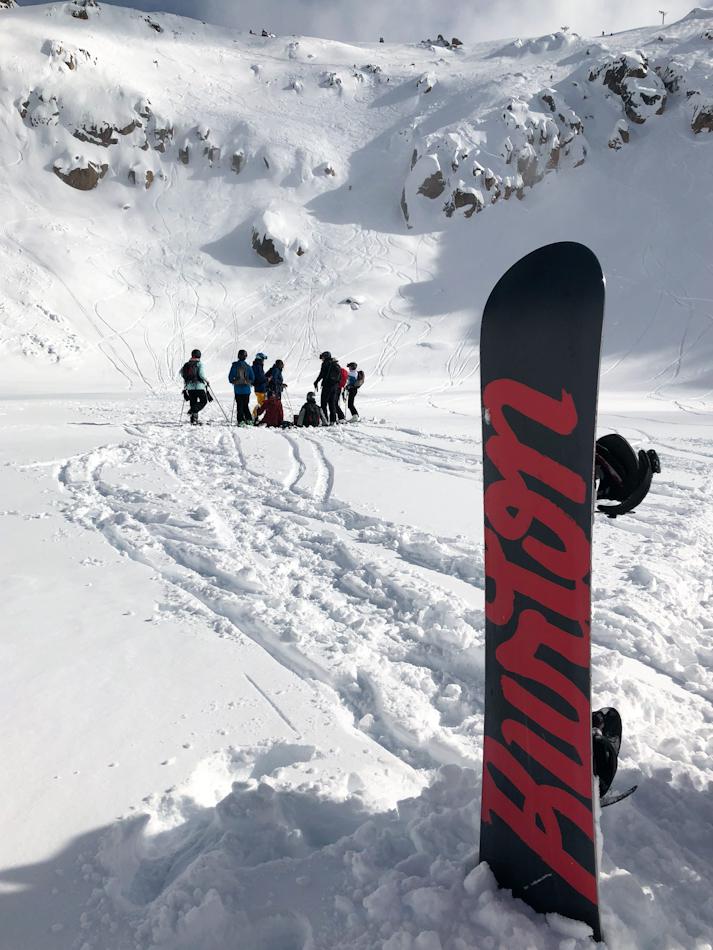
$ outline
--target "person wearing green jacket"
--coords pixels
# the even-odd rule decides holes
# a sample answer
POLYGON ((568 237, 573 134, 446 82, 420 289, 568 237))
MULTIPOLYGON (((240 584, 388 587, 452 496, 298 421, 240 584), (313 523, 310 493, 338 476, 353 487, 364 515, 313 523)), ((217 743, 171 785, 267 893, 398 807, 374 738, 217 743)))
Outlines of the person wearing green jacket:
POLYGON ((187 395, 190 404, 189 417, 191 424, 201 424, 198 419, 198 415, 208 402, 208 396, 207 389, 209 384, 205 374, 203 365, 201 361, 201 353, 200 349, 193 349, 190 358, 181 369, 181 375, 184 382, 184 391, 187 395))

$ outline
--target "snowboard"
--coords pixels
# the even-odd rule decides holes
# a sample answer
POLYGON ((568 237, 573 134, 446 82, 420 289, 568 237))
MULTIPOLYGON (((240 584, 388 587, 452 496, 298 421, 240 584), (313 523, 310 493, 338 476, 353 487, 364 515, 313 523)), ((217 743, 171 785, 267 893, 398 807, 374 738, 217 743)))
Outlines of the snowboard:
POLYGON ((590 646, 591 593, 590 588, 595 430, 605 280, 595 255, 583 245, 566 242, 539 248, 511 267, 492 290, 483 314, 480 343, 483 433, 486 606, 485 700, 480 860, 489 864, 498 882, 539 912, 553 912, 587 923, 600 940, 592 762, 590 646))

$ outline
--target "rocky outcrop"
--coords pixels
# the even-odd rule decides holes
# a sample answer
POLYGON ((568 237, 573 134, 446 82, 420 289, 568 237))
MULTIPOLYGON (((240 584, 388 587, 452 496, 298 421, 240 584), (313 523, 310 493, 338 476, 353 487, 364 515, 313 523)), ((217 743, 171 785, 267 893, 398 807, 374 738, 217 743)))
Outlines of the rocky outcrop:
POLYGON ((696 134, 705 131, 709 133, 713 131, 713 99, 704 100, 700 95, 694 97, 694 104, 691 125, 692 131, 696 134))
POLYGON ((308 250, 309 216, 302 206, 285 201, 275 201, 254 222, 252 232, 252 246, 256 253, 270 264, 275 265, 287 261, 293 264, 308 250))
POLYGON ((163 33, 163 28, 160 24, 153 20, 148 16, 144 18, 144 19, 148 26, 156 32, 159 33, 163 33))
POLYGON ((449 41, 440 33, 437 36, 436 40, 428 39, 422 40, 419 45, 426 48, 443 48, 451 50, 457 49, 463 46, 463 44, 458 38, 454 37, 449 41))
POLYGON ((460 213, 469 218, 502 199, 521 198, 547 174, 566 164, 575 168, 585 161, 587 150, 582 121, 555 89, 547 89, 530 103, 513 98, 503 110, 471 127, 467 123, 444 129, 425 138, 413 151, 410 170, 401 198, 402 211, 409 227, 417 226, 418 218, 438 207, 448 218, 460 213), (477 159, 486 150, 490 156, 501 155, 495 171, 491 165, 485 166, 477 159))
POLYGON ((82 156, 74 156, 58 160, 53 167, 54 174, 69 186, 81 191, 90 191, 97 187, 99 181, 103 179, 108 171, 108 164, 100 163, 82 156))
POLYGON ((0 0, 0 11, 15 8, 17 5, 15 0, 0 0))
POLYGON ((618 150, 630 142, 630 132, 628 124, 625 119, 621 119, 617 123, 608 141, 608 147, 614 150, 618 150))
POLYGON ((664 83, 654 70, 649 69, 648 59, 642 52, 638 51, 609 58, 589 72, 589 82, 601 84, 621 100, 627 119, 636 124, 643 124, 650 116, 663 114, 666 106, 667 92, 664 83))
POLYGON ((68 5, 66 9, 73 18, 81 20, 88 20, 90 16, 99 11, 99 5, 98 0, 73 0, 68 5))
POLYGON ((264 234, 260 235, 256 229, 252 230, 252 246, 256 253, 268 262, 269 264, 274 265, 282 263, 284 259, 277 251, 273 239, 264 234))
POLYGON ((136 110, 143 122, 141 123, 145 130, 145 141, 142 147, 145 151, 151 148, 163 154, 173 141, 175 130, 173 125, 166 119, 154 113, 150 100, 145 99, 138 104, 136 110))
POLYGON ((444 207, 444 211, 447 217, 452 217, 457 210, 464 209, 464 218, 470 218, 475 213, 482 211, 485 205, 484 197, 479 190, 472 188, 456 188, 453 192, 451 198, 444 207))
POLYGON ((659 65, 655 67, 656 73, 662 81, 667 92, 672 95, 685 91, 687 84, 685 67, 680 63, 674 60, 672 60, 664 65, 659 65))
POLYGON ((25 100, 20 103, 18 107, 22 118, 28 126, 36 128, 42 126, 58 125, 61 108, 56 96, 47 94, 42 90, 35 89, 30 92, 25 100))
POLYGON ((231 161, 231 168, 236 174, 240 174, 245 165, 245 155, 242 151, 238 151, 233 154, 231 161))
POLYGON ((155 179, 155 173, 150 169, 146 169, 142 167, 131 168, 128 174, 128 180, 133 185, 143 182, 145 190, 149 190, 151 187, 155 179))
POLYGON ((75 130, 73 134, 78 140, 91 144, 106 147, 117 144, 119 139, 116 136, 116 131, 112 125, 105 124, 98 126, 81 127, 75 130))
POLYGON ((42 51, 50 58, 50 63, 53 67, 66 68, 71 71, 76 71, 80 65, 88 63, 96 64, 96 61, 86 49, 69 46, 58 41, 53 41, 47 40, 43 46, 42 51))

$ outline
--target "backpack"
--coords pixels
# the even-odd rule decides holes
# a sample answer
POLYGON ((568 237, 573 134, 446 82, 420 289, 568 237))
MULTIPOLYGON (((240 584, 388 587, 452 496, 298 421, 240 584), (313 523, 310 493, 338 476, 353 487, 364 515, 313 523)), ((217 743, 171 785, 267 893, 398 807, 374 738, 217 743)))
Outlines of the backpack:
POLYGON ((362 370, 358 370, 356 380, 356 389, 360 388, 364 383, 365 379, 365 375, 362 370))
POLYGON ((243 362, 234 363, 234 369, 231 373, 231 377, 230 382, 238 386, 249 386, 250 382, 247 365, 243 362))
POLYGON ((185 384, 201 382, 198 371, 198 361, 191 359, 184 364, 180 371, 180 375, 181 375, 185 384))
POLYGON ((346 386, 349 375, 348 369, 344 368, 340 368, 340 388, 342 389, 346 386))
POLYGON ((319 406, 314 402, 308 402, 305 406, 304 425, 318 426, 320 423, 320 413, 319 406))

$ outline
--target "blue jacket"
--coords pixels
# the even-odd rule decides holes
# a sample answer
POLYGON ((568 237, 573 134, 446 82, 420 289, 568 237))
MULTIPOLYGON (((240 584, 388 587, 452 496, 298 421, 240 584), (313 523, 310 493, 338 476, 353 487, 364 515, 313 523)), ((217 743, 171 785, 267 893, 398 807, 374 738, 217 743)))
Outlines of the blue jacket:
POLYGON ((252 384, 254 381, 254 374, 252 369, 244 359, 233 363, 230 370, 228 379, 234 386, 235 395, 250 395, 252 384), (239 384, 235 382, 239 367, 245 370, 244 376, 249 382, 246 384, 239 384))
POLYGON ((280 399, 283 391, 283 377, 282 370, 274 364, 273 366, 266 375, 268 384, 267 391, 275 393, 280 399))
POLYGON ((266 393, 268 384, 264 367, 264 362, 261 360, 255 360, 252 365, 254 376, 254 389, 256 393, 266 393))

